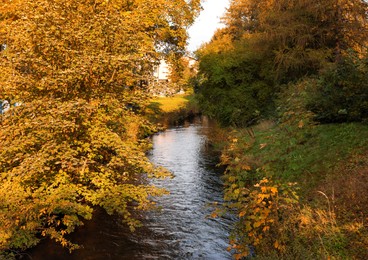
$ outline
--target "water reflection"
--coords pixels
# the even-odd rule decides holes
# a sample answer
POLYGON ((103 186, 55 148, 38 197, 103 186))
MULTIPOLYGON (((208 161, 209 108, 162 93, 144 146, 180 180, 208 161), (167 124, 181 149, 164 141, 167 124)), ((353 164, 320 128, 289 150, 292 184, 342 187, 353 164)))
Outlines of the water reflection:
POLYGON ((46 241, 30 252, 31 259, 212 259, 231 259, 231 255, 226 251, 228 239, 228 232, 231 221, 206 218, 212 211, 208 204, 214 202, 221 202, 222 198, 220 175, 219 170, 214 167, 216 163, 216 157, 208 150, 206 134, 212 127, 206 119, 198 119, 193 124, 187 123, 182 127, 171 128, 166 131, 153 136, 153 148, 148 155, 155 164, 168 168, 174 175, 174 179, 160 180, 153 181, 155 185, 165 187, 171 194, 157 199, 157 203, 161 209, 156 211, 147 213, 141 216, 144 226, 132 235, 117 217, 108 217, 102 211, 97 213, 93 221, 87 222, 86 226, 82 228, 72 236, 72 240, 84 245, 84 249, 76 251, 71 255, 58 246, 46 241))

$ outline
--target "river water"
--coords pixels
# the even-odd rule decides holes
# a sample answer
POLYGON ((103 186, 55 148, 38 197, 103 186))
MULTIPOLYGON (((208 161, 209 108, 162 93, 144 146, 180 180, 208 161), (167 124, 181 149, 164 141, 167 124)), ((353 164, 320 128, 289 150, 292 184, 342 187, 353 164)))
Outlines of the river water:
POLYGON ((222 193, 221 170, 215 167, 218 158, 211 150, 206 138, 213 128, 207 118, 196 118, 192 123, 187 122, 182 126, 170 128, 153 136, 153 148, 149 153, 150 160, 157 165, 166 167, 174 174, 174 179, 158 180, 152 181, 156 185, 168 189, 170 194, 156 199, 159 210, 141 214, 143 227, 131 234, 118 217, 106 215, 102 210, 96 213, 93 220, 89 221, 71 236, 72 241, 84 246, 70 254, 64 249, 52 242, 46 240, 23 256, 23 259, 48 259, 52 260, 63 259, 87 260, 128 259, 197 259, 221 260, 231 259, 231 254, 227 251, 229 230, 232 222, 230 219, 213 219, 208 217, 213 210, 211 203, 222 201, 222 193))

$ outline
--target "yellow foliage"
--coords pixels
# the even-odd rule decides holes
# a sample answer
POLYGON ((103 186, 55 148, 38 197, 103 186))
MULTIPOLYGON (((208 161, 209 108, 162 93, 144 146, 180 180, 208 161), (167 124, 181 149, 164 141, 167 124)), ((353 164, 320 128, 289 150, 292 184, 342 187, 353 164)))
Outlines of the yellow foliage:
MULTIPOLYGON (((280 232, 282 224, 281 220, 286 216, 282 215, 294 210, 294 205, 298 203, 296 195, 292 185, 277 184, 272 180, 268 178, 264 178, 253 185, 251 189, 228 189, 225 196, 235 200, 229 203, 228 207, 236 211, 240 219, 238 225, 239 236, 233 235, 233 248, 241 255, 246 257, 249 253, 248 245, 258 245, 264 243, 268 243, 273 240, 274 248, 282 252, 285 250, 285 246, 279 236, 269 236, 268 233, 274 234, 280 232), (229 195, 228 193, 234 194, 234 196, 229 195), (241 234, 247 234, 246 236, 241 234)), ((236 182, 236 178, 227 178, 228 186, 232 181, 236 182)))
POLYGON ((135 201, 135 209, 144 210, 151 208, 150 197, 165 194, 163 190, 143 183, 147 176, 161 178, 169 175, 168 171, 154 166, 149 162, 145 154, 150 145, 144 138, 156 130, 143 116, 143 112, 150 99, 145 82, 151 80, 152 68, 164 46, 168 55, 183 51, 187 37, 186 30, 200 9, 200 1, 162 0, 149 1, 135 0, 131 1, 109 0, 84 1, 72 0, 42 0, 38 1, 14 0, 0 4, 0 43, 7 43, 7 48, 0 56, 0 99, 8 98, 12 104, 21 101, 21 106, 12 109, 1 117, 0 185, 0 250, 12 249, 23 250, 39 242, 38 234, 49 237, 71 249, 78 248, 64 237, 70 233, 86 219, 92 218, 92 206, 100 206, 110 213, 117 212, 132 230, 140 223, 132 217, 128 202, 135 201))

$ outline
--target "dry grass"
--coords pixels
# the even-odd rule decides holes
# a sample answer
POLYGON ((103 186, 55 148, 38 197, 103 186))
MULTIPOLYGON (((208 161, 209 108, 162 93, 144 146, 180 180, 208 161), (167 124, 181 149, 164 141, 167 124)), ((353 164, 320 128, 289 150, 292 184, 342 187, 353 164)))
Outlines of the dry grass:
POLYGON ((356 259, 368 259, 368 175, 368 153, 352 156, 348 162, 344 162, 337 166, 334 172, 329 175, 319 188, 325 191, 333 200, 333 209, 336 213, 336 217, 340 227, 348 240, 347 250, 353 252, 356 259))
POLYGON ((260 122, 255 126, 254 125, 254 130, 257 131, 264 131, 268 130, 272 128, 276 125, 275 121, 271 120, 264 120, 260 122))

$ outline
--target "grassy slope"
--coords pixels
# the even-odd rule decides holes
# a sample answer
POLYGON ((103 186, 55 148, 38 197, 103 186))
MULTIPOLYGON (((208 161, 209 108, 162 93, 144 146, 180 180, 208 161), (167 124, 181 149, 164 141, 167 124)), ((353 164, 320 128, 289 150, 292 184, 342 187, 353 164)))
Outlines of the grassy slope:
POLYGON ((366 223, 368 219, 368 125, 355 123, 304 126, 276 125, 265 122, 251 129, 244 129, 238 130, 237 139, 237 147, 243 147, 240 163, 244 163, 244 159, 253 167, 266 167, 271 175, 284 182, 298 182, 300 189, 301 204, 305 207, 312 207, 316 213, 320 210, 330 210, 334 217, 330 219, 319 219, 320 222, 332 222, 325 225, 321 224, 319 238, 312 235, 309 250, 316 251, 314 255, 343 259, 368 259, 368 235, 366 223))
MULTIPOLYGON (((355 154, 364 152, 368 147, 368 126, 363 124, 349 123, 350 124, 324 125, 319 125, 306 128, 285 128, 275 127, 265 130, 261 130, 255 129, 255 143, 250 151, 255 156, 260 158, 264 164, 270 164, 275 173, 280 174, 283 179, 290 181, 301 181, 307 176, 311 177, 308 182, 314 180, 319 181, 340 164, 355 154), (263 148, 260 150, 261 144, 263 148)), ((245 136, 245 140, 250 139, 245 136)))
POLYGON ((173 112, 180 109, 181 108, 185 108, 187 104, 189 101, 186 94, 180 94, 170 97, 157 97, 153 99, 151 104, 150 107, 158 107, 161 113, 168 113, 173 112))
POLYGON ((157 97, 150 102, 152 103, 148 106, 147 111, 148 118, 152 121, 161 123, 165 126, 177 123, 177 122, 186 118, 189 113, 197 113, 198 111, 192 94, 179 94, 171 97, 157 97))

